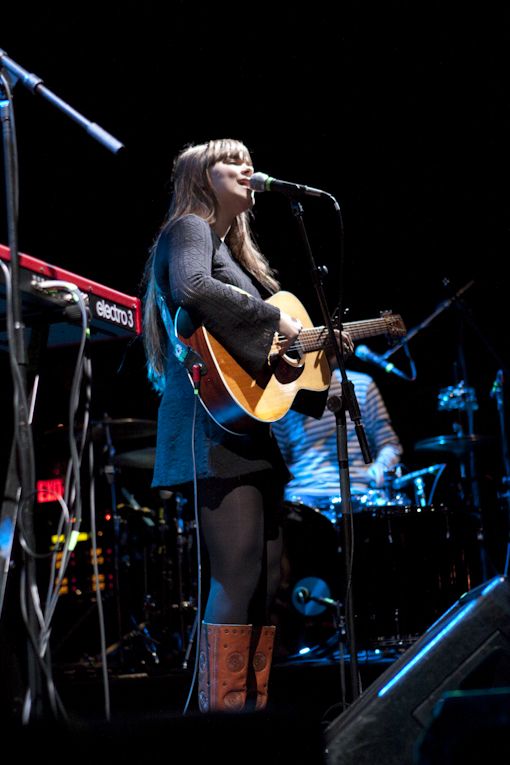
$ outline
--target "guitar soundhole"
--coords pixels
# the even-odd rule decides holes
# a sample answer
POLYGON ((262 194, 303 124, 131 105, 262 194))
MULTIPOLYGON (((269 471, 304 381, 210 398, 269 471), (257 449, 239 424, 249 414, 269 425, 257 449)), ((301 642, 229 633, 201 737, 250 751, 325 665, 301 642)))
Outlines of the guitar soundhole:
POLYGON ((304 363, 303 359, 298 352, 291 351, 283 357, 277 354, 271 355, 269 362, 274 375, 278 382, 282 384, 287 384, 294 381, 300 377, 304 369, 304 363))

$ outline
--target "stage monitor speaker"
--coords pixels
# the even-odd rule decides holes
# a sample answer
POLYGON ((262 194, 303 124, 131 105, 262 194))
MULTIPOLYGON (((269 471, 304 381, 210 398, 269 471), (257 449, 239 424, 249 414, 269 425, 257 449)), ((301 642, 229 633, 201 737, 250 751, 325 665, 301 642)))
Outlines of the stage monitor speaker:
POLYGON ((495 578, 467 593, 458 601, 398 660, 392 665, 339 717, 330 724, 324 733, 325 762, 329 765, 413 765, 416 745, 428 722, 434 708, 444 692, 510 685, 510 581, 505 575, 495 578))
POLYGON ((508 747, 510 727, 510 687, 467 691, 455 691, 446 693, 436 707, 426 731, 420 741, 416 754, 416 765, 468 765, 486 763, 493 765, 508 765, 510 758, 508 747))

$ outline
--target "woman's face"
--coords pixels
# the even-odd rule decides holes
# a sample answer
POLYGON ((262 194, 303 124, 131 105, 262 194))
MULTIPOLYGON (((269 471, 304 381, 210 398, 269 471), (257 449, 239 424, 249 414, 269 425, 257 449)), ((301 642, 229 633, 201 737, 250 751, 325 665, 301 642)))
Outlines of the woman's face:
POLYGON ((253 166, 243 157, 221 160, 209 169, 209 175, 220 210, 224 214, 235 217, 253 206, 254 202, 254 195, 250 187, 249 180, 253 174, 253 166))

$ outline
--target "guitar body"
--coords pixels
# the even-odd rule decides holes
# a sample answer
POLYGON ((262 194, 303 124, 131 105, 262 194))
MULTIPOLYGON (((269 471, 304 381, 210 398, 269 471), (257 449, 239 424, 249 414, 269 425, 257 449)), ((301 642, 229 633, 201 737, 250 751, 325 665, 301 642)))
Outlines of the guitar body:
MULTIPOLYGON (((195 328, 186 312, 179 308, 175 321, 177 335, 184 344, 193 348, 204 361, 208 372, 200 377, 200 397, 203 405, 215 421, 228 432, 239 435, 247 434, 258 423, 272 423, 282 418, 291 407, 310 415, 320 417, 325 404, 325 394, 330 384, 330 369, 323 349, 329 340, 325 327, 314 327, 305 309, 299 300, 289 292, 280 291, 266 301, 301 321, 303 328, 291 351, 284 356, 278 355, 277 334, 265 366, 255 378, 245 371, 213 336, 202 326, 195 328)), ((385 334, 389 337, 404 337, 407 331, 400 316, 383 313, 379 319, 344 324, 342 329, 347 330, 353 340, 385 334)))
MULTIPOLYGON (((182 342, 192 347, 203 359, 208 369, 207 373, 200 378, 200 397, 203 405, 216 422, 226 430, 235 434, 245 434, 257 423, 271 423, 280 419, 289 411, 299 391, 322 393, 328 389, 330 381, 329 365, 323 350, 312 351, 301 357, 284 357, 270 354, 266 368, 256 380, 241 367, 214 337, 202 325, 189 335, 183 330, 184 324, 178 314, 176 318, 177 333, 182 342)), ((306 329, 314 326, 300 301, 292 293, 281 291, 270 297, 267 302, 278 307, 284 312, 299 319, 306 329)))

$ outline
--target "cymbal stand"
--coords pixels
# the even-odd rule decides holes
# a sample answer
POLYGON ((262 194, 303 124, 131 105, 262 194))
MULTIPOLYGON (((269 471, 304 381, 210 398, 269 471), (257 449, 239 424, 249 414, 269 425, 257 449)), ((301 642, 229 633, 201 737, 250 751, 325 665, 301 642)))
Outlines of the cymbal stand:
MULTIPOLYGON (((120 519, 118 513, 116 487, 116 472, 113 459, 115 454, 115 449, 113 444, 107 415, 102 422, 106 440, 106 463, 103 469, 104 474, 110 489, 113 525, 114 537, 114 578, 116 617, 119 657, 119 665, 122 665, 123 655, 123 642, 120 597, 120 519)), ((99 592, 99 585, 98 588, 98 597, 100 597, 99 592)))
MULTIPOLYGON (((186 609, 193 607, 194 598, 193 591, 193 577, 189 557, 189 553, 193 544, 192 537, 194 526, 190 521, 185 521, 183 515, 183 509, 188 500, 179 492, 172 492, 161 489, 160 494, 163 500, 163 507, 165 534, 171 531, 170 550, 170 557, 166 558, 172 561, 171 572, 165 578, 172 581, 172 592, 165 591, 161 595, 161 599, 165 604, 172 602, 170 614, 177 612, 179 638, 180 642, 179 648, 185 651, 182 666, 186 670, 193 646, 198 624, 198 614, 196 615, 186 644, 186 635, 189 624, 185 618, 186 609)), ((169 626, 173 624, 173 617, 167 621, 169 626)), ((162 545, 165 550, 167 545, 162 545)))
POLYGON ((182 646, 185 642, 185 633, 183 607, 184 605, 184 580, 183 575, 184 553, 184 545, 185 539, 182 515, 182 506, 185 501, 181 495, 175 497, 175 514, 174 518, 175 530, 175 544, 177 563, 177 585, 179 605, 178 609, 179 617, 179 629, 182 646))
MULTIPOLYGON (((336 339, 332 318, 328 308, 323 285, 323 279, 327 272, 325 268, 317 268, 314 260, 303 219, 303 209, 300 203, 291 196, 290 201, 293 213, 297 223, 309 262, 311 278, 316 291, 325 324, 342 379, 342 399, 331 397, 335 400, 328 404, 335 414, 337 426, 337 447, 342 507, 342 547, 344 562, 346 591, 345 604, 346 631, 350 654, 351 686, 352 702, 360 695, 358 671, 352 579, 352 551, 353 531, 347 439, 346 411, 348 411, 355 428, 365 463, 369 464, 372 460, 352 382, 348 380, 343 357, 343 352, 336 339)), ((334 204, 340 227, 340 271, 343 272, 343 224, 339 205, 332 196, 328 195, 334 204)), ((343 285, 341 277, 340 284, 341 293, 338 309, 338 314, 341 328, 343 307, 342 295, 343 285)))
MULTIPOLYGON (((472 502, 479 510, 479 515, 481 523, 480 536, 480 551, 483 582, 489 577, 489 566, 487 554, 483 538, 484 513, 480 503, 477 469, 474 452, 470 452, 468 466, 472 495, 472 502)), ((458 292, 449 299, 449 305, 453 305, 467 325, 472 329, 499 367, 501 374, 505 373, 510 375, 510 371, 501 359, 470 313, 467 309, 458 292)), ((464 381, 467 385, 468 380, 467 367, 463 345, 461 336, 459 343, 459 361, 461 365, 464 381)), ((469 435, 473 436, 473 406, 467 405, 469 435)), ((443 283, 448 287, 448 280, 443 283)), ((463 328, 461 324, 461 332, 463 328)))
POLYGON ((186 650, 185 656, 182 664, 182 668, 185 669, 187 668, 197 633, 199 619, 199 615, 197 611, 193 624, 188 643, 186 650))
MULTIPOLYGON (((125 661, 126 644, 134 639, 140 639, 145 649, 155 664, 159 664, 159 659, 156 646, 145 624, 139 624, 131 612, 127 613, 127 621, 130 628, 125 634, 123 630, 121 592, 121 550, 120 516, 118 511, 116 471, 114 460, 116 451, 113 443, 110 426, 110 421, 106 413, 101 423, 105 435, 106 443, 104 450, 106 454, 106 463, 102 469, 110 488, 113 526, 113 547, 115 614, 116 620, 117 642, 108 648, 107 654, 118 652, 117 666, 121 668, 125 661)), ((149 601, 146 584, 146 576, 144 576, 144 595, 147 605, 149 601)), ((132 502, 139 506, 135 499, 129 493, 122 490, 132 502)))
POLYGON ((504 471, 503 480, 503 489, 501 497, 505 504, 507 512, 508 524, 508 539, 505 563, 504 574, 508 575, 510 559, 510 458, 505 419, 506 418, 503 385, 504 381, 503 370, 498 370, 496 378, 491 393, 491 397, 496 400, 500 423, 502 458, 504 471))

